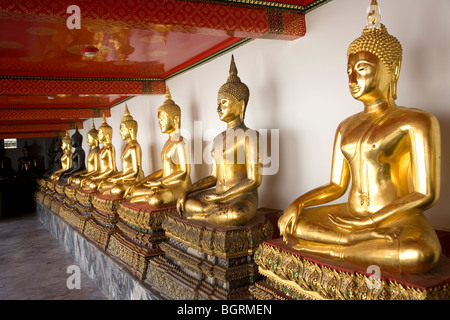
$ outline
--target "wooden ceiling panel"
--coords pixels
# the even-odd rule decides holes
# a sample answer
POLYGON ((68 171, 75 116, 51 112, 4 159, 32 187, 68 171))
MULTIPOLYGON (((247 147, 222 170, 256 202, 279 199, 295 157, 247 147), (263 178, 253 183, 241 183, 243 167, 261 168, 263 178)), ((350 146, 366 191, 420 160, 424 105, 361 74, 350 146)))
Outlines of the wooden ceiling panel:
POLYGON ((76 0, 79 12, 69 9, 74 3, 70 0, 12 0, 0 2, 0 113, 0 134, 29 135, 34 129, 39 136, 53 132, 58 135, 71 125, 50 123, 44 121, 57 121, 64 122, 69 118, 78 123, 93 117, 110 116, 110 108, 136 95, 149 94, 164 94, 166 80, 256 38, 290 40, 301 38, 306 33, 305 14, 330 0, 291 0, 269 1, 227 0, 144 0, 124 1, 76 0), (88 56, 84 52, 93 50, 94 55, 88 56), (24 121, 35 121, 25 125, 24 121))

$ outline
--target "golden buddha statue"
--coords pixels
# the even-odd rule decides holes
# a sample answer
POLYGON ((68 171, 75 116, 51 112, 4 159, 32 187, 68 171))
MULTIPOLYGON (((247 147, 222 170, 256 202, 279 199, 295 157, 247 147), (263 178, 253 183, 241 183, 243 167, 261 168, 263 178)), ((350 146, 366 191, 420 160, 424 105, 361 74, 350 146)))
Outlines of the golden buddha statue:
POLYGON ((181 109, 172 99, 168 88, 167 88, 165 101, 158 109, 158 119, 160 128, 162 133, 167 133, 169 136, 162 149, 161 153, 162 169, 156 171, 136 183, 128 190, 126 195, 130 202, 138 202, 145 201, 153 208, 157 208, 175 205, 177 200, 181 193, 191 185, 190 170, 190 162, 188 142, 180 134, 181 109))
POLYGON ((71 139, 67 131, 65 137, 62 139, 62 143, 61 147, 63 152, 64 152, 61 158, 60 159, 61 168, 52 173, 51 177, 50 175, 50 180, 54 181, 58 181, 62 173, 71 168, 72 166, 72 150, 71 139))
POLYGON ((437 234, 422 213, 437 201, 440 189, 440 131, 437 119, 429 113, 416 109, 396 106, 397 86, 402 58, 402 48, 398 40, 387 32, 386 27, 369 16, 368 25, 359 37, 348 48, 348 66, 349 88, 352 96, 363 103, 365 109, 341 122, 336 131, 330 182, 304 194, 290 204, 278 221, 280 232, 287 243, 299 251, 343 260, 365 267, 376 264, 382 271, 400 273, 423 273, 435 266, 440 257, 441 249, 437 234), (345 193, 350 184, 350 189, 347 203, 319 206, 339 198, 345 193))
POLYGON ((60 177, 60 181, 66 184, 69 184, 69 180, 71 176, 79 172, 84 170, 86 168, 85 161, 85 152, 82 147, 82 143, 83 137, 79 132, 77 127, 74 133, 71 138, 71 144, 74 149, 72 153, 72 167, 62 173, 60 177))
POLYGON ((113 132, 112 127, 107 124, 106 120, 104 114, 102 123, 98 129, 98 142, 102 144, 98 157, 99 161, 99 169, 85 178, 81 180, 80 186, 85 190, 97 190, 99 185, 102 180, 109 177, 117 172, 115 155, 115 148, 112 143, 112 136, 113 132))
POLYGON ((262 179, 261 171, 262 167, 261 158, 259 150, 259 133, 255 130, 247 128, 244 122, 244 117, 249 97, 249 88, 238 78, 234 57, 232 57, 230 67, 230 74, 225 84, 219 89, 217 102, 218 106, 217 110, 220 120, 227 122, 227 129, 215 137, 212 146, 212 174, 194 183, 185 191, 180 196, 177 203, 177 210, 183 218, 200 220, 219 225, 230 226, 241 226, 247 223, 255 216, 258 203, 258 195, 257 191, 262 179))
POLYGON ((98 187, 98 191, 103 194, 109 194, 123 197, 127 189, 133 184, 142 179, 144 176, 142 169, 142 153, 140 145, 136 139, 138 126, 137 122, 133 118, 130 114, 127 106, 125 104, 125 112, 120 127, 120 132, 122 139, 126 141, 126 144, 123 149, 121 155, 122 171, 113 174, 108 177, 99 183, 98 187))
POLYGON ((82 180, 87 178, 89 175, 94 174, 100 169, 99 162, 99 154, 100 150, 99 146, 98 133, 97 129, 95 127, 93 120, 92 121, 92 129, 87 132, 87 143, 90 148, 90 150, 86 160, 86 166, 84 170, 75 173, 68 178, 68 183, 72 185, 80 186, 82 180))
POLYGON ((18 171, 19 175, 29 175, 37 172, 38 167, 37 160, 36 158, 32 156, 30 149, 26 141, 25 144, 22 150, 23 150, 23 156, 18 159, 18 171))

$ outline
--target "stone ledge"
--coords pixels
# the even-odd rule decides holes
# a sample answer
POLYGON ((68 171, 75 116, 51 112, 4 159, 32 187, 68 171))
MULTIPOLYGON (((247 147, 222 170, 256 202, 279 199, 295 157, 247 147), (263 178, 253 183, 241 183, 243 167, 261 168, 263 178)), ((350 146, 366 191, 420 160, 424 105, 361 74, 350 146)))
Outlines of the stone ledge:
POLYGON ((159 300, 162 298, 151 290, 149 286, 135 278, 128 270, 99 249, 73 228, 62 219, 40 203, 36 203, 36 209, 37 215, 40 221, 59 242, 66 251, 74 257, 76 263, 89 277, 95 281, 99 288, 109 300, 159 300))

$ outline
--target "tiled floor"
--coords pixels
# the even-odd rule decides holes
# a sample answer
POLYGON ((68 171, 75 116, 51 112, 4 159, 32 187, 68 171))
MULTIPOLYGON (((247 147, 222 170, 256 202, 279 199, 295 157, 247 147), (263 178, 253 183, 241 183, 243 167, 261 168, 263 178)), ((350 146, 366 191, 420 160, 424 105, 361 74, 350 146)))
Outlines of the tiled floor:
MULTIPOLYGON (((18 215, 0 220, 0 300, 105 300, 106 298, 91 279, 81 270, 80 289, 67 289, 67 279, 72 276, 73 272, 67 273, 68 266, 75 265, 74 259, 60 246, 58 242, 39 221, 34 213, 27 213, 18 215)), ((69 284, 74 282, 69 279, 69 284)))

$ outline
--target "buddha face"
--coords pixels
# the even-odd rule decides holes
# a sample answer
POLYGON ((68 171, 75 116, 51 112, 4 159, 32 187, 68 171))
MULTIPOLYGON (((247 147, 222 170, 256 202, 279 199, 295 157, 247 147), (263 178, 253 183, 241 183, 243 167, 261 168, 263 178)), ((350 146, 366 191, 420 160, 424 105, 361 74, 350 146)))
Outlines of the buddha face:
POLYGON ((378 57, 371 53, 363 51, 349 55, 348 62, 347 71, 349 79, 349 86, 350 92, 354 98, 363 102, 370 102, 382 97, 386 97, 390 81, 390 76, 387 69, 378 57))
POLYGON ((123 140, 129 139, 131 136, 130 130, 129 130, 128 126, 125 125, 127 124, 121 123, 120 128, 120 133, 123 140))
POLYGON ((91 146, 95 146, 97 143, 97 138, 95 137, 91 134, 87 134, 87 142, 88 146, 93 147, 91 146))
POLYGON ((63 140, 61 148, 65 151, 67 151, 71 150, 71 143, 70 145, 69 141, 63 140))
POLYGON ((105 143, 108 139, 108 133, 103 130, 103 128, 99 128, 98 131, 98 137, 99 143, 105 143))
POLYGON ((167 113, 163 111, 159 111, 158 114, 158 122, 160 129, 162 133, 170 133, 174 131, 175 130, 175 126, 174 125, 173 120, 167 113))
POLYGON ((239 101, 231 95, 224 93, 219 94, 217 102, 218 105, 217 110, 220 120, 225 122, 229 122, 241 117, 241 113, 243 112, 243 100, 239 101))

